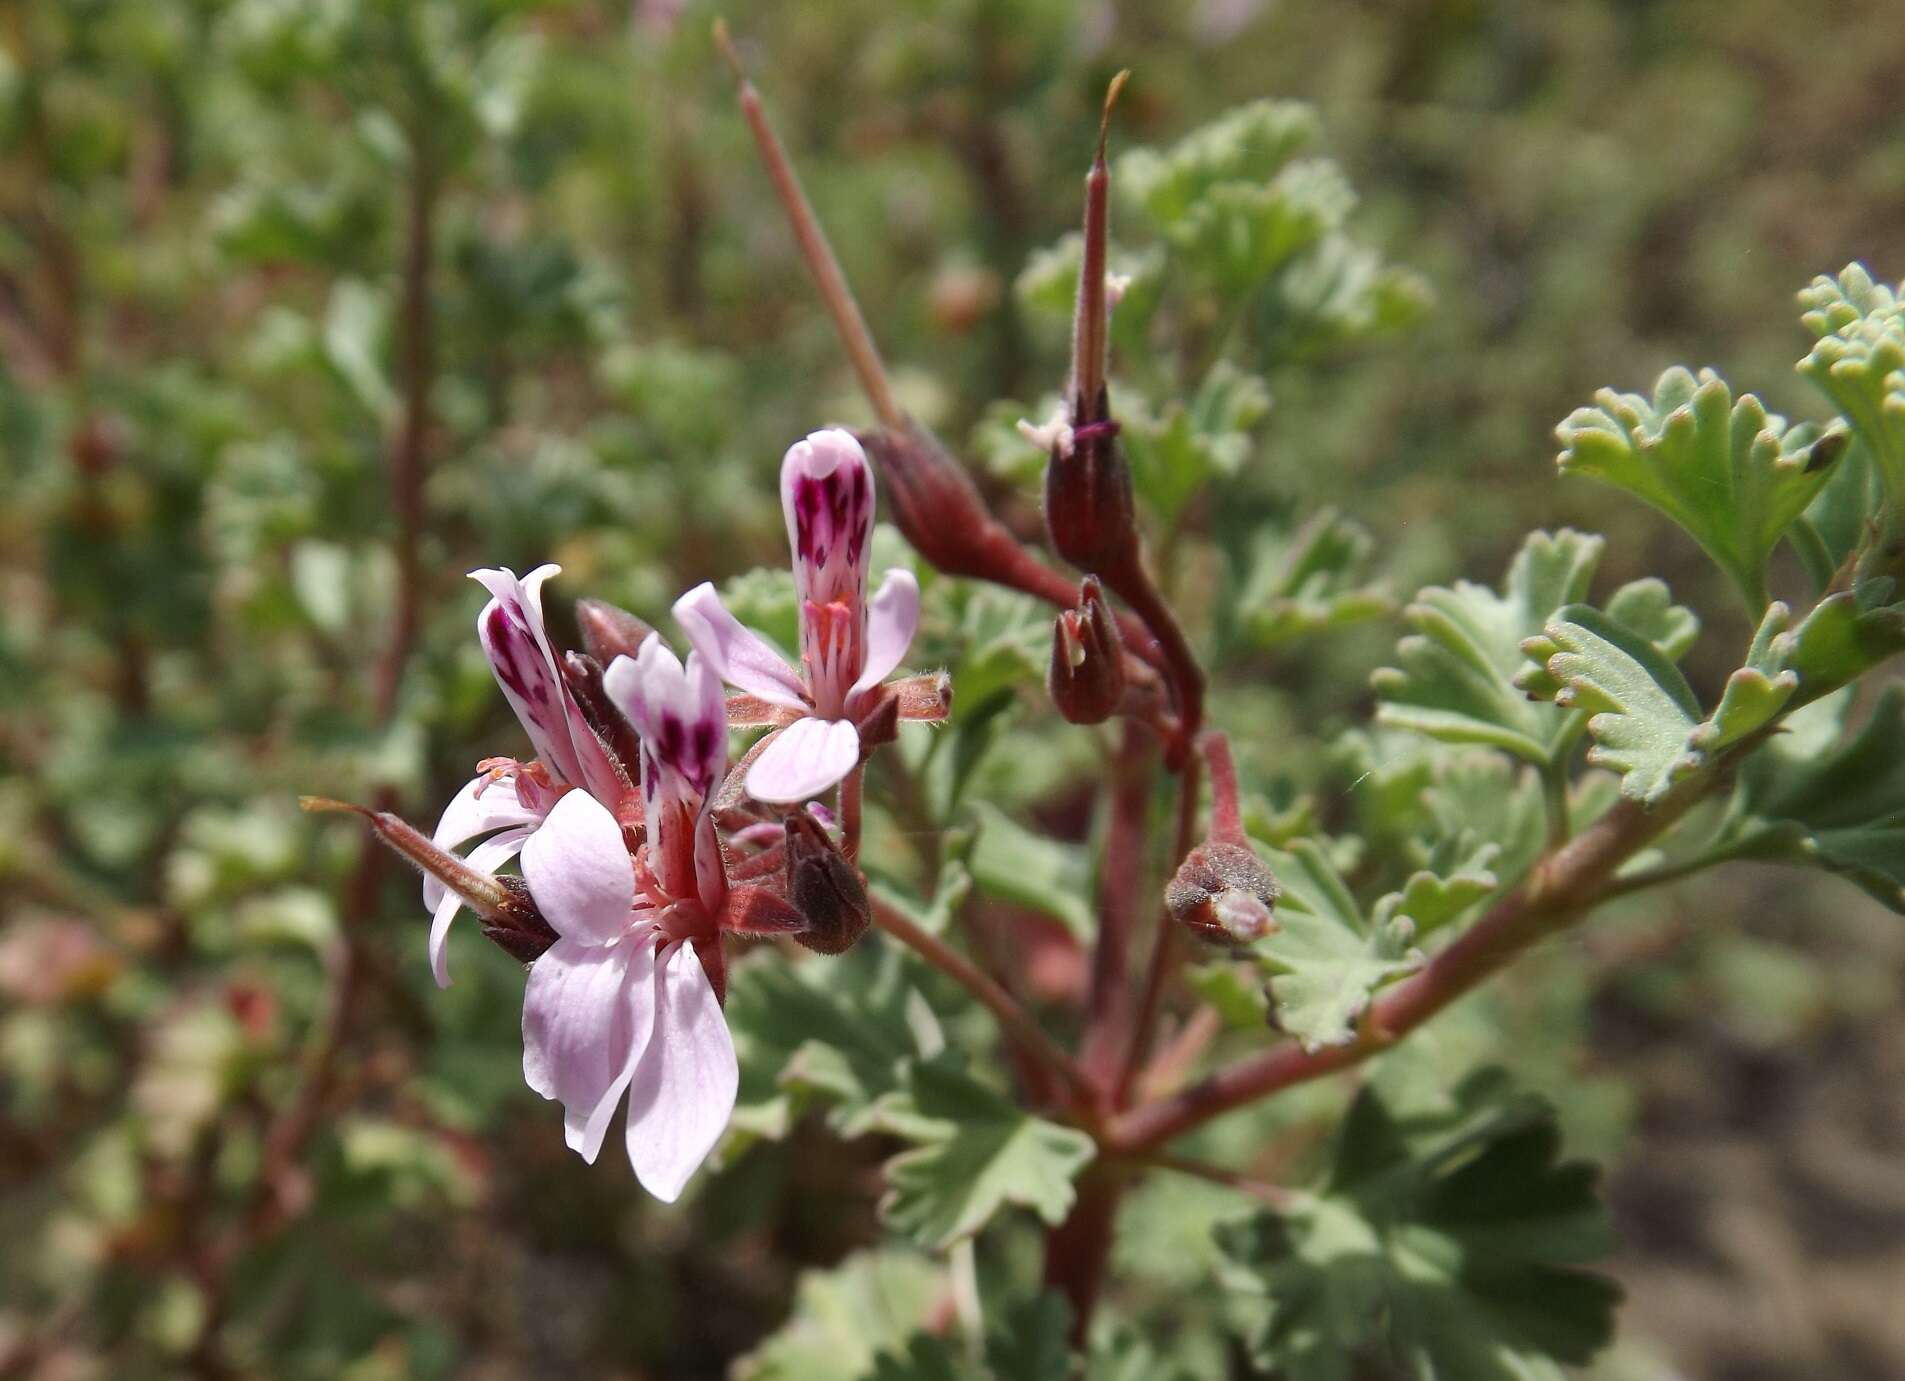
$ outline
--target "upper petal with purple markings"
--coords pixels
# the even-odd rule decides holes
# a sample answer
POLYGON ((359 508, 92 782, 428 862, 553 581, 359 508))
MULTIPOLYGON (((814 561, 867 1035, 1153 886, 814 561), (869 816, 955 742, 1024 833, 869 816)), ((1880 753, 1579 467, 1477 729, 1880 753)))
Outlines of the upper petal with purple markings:
POLYGON ((485 568, 470 574, 493 595, 478 617, 478 633, 497 681, 530 738, 537 757, 563 784, 585 787, 609 802, 620 798, 620 780, 600 742, 580 712, 562 676, 560 665, 546 632, 541 605, 541 586, 561 568, 547 563, 519 579, 508 568, 485 568))
POLYGON ((851 434, 839 428, 815 432, 790 448, 784 457, 780 480, 784 516, 793 553, 798 598, 823 604, 842 600, 857 607, 865 599, 869 550, 875 512, 873 472, 862 447, 851 434))
POLYGON ((700 809, 721 778, 726 762, 726 721, 720 679, 701 655, 691 652, 685 667, 657 635, 650 635, 635 658, 617 657, 604 676, 609 697, 633 724, 642 740, 642 790, 651 819, 665 800, 700 809))

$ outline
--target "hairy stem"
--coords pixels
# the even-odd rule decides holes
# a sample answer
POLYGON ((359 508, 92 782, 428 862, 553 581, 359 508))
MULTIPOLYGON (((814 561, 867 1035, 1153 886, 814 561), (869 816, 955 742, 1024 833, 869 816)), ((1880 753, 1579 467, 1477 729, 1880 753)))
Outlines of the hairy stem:
POLYGON ((1082 1093, 1090 1087, 1086 1074, 1007 991, 968 958, 916 924, 890 904, 873 895, 870 899, 873 924, 918 953, 925 961, 955 981, 997 1018, 1009 1036, 1032 1058, 1082 1093))
POLYGON ((838 331, 851 364, 878 419, 884 426, 900 428, 907 421, 894 395, 875 342, 837 260, 753 84, 745 73, 724 22, 717 21, 713 35, 737 82, 737 98, 809 270, 838 331))

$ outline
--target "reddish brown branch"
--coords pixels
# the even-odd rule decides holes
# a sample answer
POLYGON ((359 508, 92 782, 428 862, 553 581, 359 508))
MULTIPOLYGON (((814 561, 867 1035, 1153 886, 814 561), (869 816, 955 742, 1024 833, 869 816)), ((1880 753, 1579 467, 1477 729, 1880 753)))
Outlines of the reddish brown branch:
POLYGON ((1162 1101, 1138 1107, 1115 1119, 1106 1131, 1105 1146, 1122 1154, 1143 1154, 1221 1114, 1288 1087, 1349 1067, 1384 1049, 1480 984, 1538 941, 1580 920, 1608 891, 1615 871, 1713 788, 1721 774, 1711 771, 1683 783, 1653 810, 1624 799, 1585 832, 1537 865, 1530 876, 1416 974, 1386 991, 1365 1016, 1361 1038, 1353 1044, 1308 1051, 1294 1043, 1280 1045, 1228 1067, 1162 1101))
POLYGON ((927 962, 951 978, 997 1018, 1008 1036, 1019 1048, 1078 1091, 1088 1087, 1087 1077, 1069 1055, 1054 1041, 1009 992, 964 955, 918 925, 893 906, 872 895, 870 899, 873 923, 919 954, 927 962))
POLYGON ((1131 1005, 1130 947, 1144 893, 1146 824, 1154 770, 1153 752, 1146 730, 1134 723, 1126 723, 1112 766, 1109 821, 1104 840, 1099 889, 1099 923, 1094 947, 1081 1064, 1105 1094, 1110 1094, 1128 1038, 1131 1005))

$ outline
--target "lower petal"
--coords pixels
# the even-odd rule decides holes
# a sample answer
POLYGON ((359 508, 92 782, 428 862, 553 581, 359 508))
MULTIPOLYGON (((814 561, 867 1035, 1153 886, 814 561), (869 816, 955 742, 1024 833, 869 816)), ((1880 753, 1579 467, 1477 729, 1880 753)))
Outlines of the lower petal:
POLYGON ((531 966, 523 1007, 524 1078, 533 1090, 564 1105, 566 1143, 591 1163, 599 1152, 609 1121, 647 1046, 653 1026, 655 992, 653 946, 645 934, 612 946, 599 946, 564 937, 531 966))
POLYGON ((814 797, 844 778, 859 762, 860 748, 858 732, 850 721, 805 717, 776 732, 747 772, 746 791, 759 801, 784 804, 800 802, 814 797))
POLYGON ((654 1036, 636 1067, 630 1086, 626 1149, 638 1179, 651 1195, 672 1203, 718 1141, 731 1117, 738 1088, 738 1064, 725 1018, 692 943, 676 945, 660 963, 657 976, 654 1036))
MULTIPOLYGON (((461 898, 437 883, 428 948, 433 977, 440 988, 449 986, 445 945, 450 924, 464 904, 461 898)), ((524 826, 497 834, 477 845, 464 859, 470 868, 490 876, 519 853, 533 830, 533 826, 524 826)))

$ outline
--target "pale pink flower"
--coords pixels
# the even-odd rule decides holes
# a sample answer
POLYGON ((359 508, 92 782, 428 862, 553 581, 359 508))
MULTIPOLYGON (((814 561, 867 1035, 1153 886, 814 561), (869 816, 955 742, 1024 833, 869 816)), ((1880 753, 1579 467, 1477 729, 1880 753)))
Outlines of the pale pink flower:
POLYGON ((725 712, 719 680, 695 654, 685 666, 653 635, 634 658, 618 657, 604 677, 610 695, 640 732, 645 841, 641 846, 591 793, 578 790, 564 793, 521 847, 523 877, 540 913, 560 937, 531 967, 523 1007, 524 1074, 533 1090, 564 1105, 567 1144, 593 1163, 616 1109, 627 1095, 626 1147, 637 1178, 655 1197, 672 1202, 715 1145, 730 1117, 738 1088, 738 1066, 715 986, 722 968, 716 917, 728 889, 707 803, 726 770, 725 712))
MULTIPOLYGON (((483 569, 470 573, 492 596, 477 618, 478 635, 497 681, 529 737, 535 760, 493 759, 449 802, 434 831, 433 843, 451 851, 477 840, 464 859, 471 868, 491 875, 516 856, 566 793, 579 788, 611 807, 620 806, 629 786, 574 701, 546 632, 541 605, 541 585, 561 568, 546 563, 519 579, 507 568, 483 569)), ((463 901, 434 878, 425 876, 423 900, 433 914, 428 951, 438 986, 449 985, 445 940, 463 901)))
POLYGON ((857 439, 842 429, 815 432, 786 452, 780 475, 781 497, 793 558, 798 607, 801 667, 796 671, 763 637, 742 625, 724 605, 712 584, 704 583, 678 599, 673 612, 696 651, 725 681, 765 704, 758 722, 778 725, 748 770, 744 785, 751 796, 769 803, 794 803, 816 796, 848 775, 862 759, 859 725, 880 702, 885 679, 899 666, 915 633, 919 611, 919 585, 909 570, 892 568, 870 602, 867 597, 869 551, 874 520, 873 472, 857 439))

